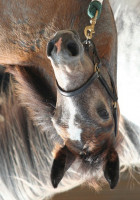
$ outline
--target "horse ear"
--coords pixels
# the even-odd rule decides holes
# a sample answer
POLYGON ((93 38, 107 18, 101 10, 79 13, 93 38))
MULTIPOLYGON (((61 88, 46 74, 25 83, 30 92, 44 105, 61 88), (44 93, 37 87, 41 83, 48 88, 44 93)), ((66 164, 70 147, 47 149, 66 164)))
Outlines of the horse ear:
POLYGON ((72 152, 70 152, 68 148, 65 146, 59 150, 56 155, 55 159, 54 159, 51 171, 51 181, 54 188, 56 188, 61 180, 62 180, 63 177, 65 172, 67 171, 74 161, 75 159, 75 157, 72 152))
POLYGON ((107 157, 105 166, 104 171, 104 175, 109 184, 111 189, 112 189, 117 185, 119 178, 119 158, 117 152, 113 149, 111 149, 108 154, 107 157))

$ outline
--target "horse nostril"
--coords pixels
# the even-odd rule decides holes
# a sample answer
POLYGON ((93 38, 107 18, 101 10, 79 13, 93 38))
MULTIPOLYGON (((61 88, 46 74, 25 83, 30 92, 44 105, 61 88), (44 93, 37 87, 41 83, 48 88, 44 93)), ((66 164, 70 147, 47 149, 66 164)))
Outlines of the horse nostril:
POLYGON ((72 56, 77 56, 79 52, 79 50, 78 45, 74 42, 69 42, 67 45, 67 49, 68 49, 72 56))
POLYGON ((52 51, 54 47, 54 41, 50 41, 48 44, 47 51, 47 55, 50 56, 51 56, 52 51))

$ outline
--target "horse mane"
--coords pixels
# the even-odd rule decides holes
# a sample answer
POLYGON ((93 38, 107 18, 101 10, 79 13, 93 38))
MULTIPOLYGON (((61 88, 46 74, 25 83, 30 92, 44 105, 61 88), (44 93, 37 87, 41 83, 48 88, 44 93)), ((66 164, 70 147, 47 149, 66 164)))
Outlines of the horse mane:
MULTIPOLYGON (((48 189, 50 183, 46 183, 46 180, 49 180, 50 168, 52 160, 52 156, 50 152, 52 151, 53 143, 53 139, 51 142, 50 138, 53 138, 53 131, 49 132, 50 128, 48 125, 48 130, 42 131, 39 126, 35 126, 24 107, 23 107, 15 94, 15 80, 10 76, 9 80, 9 84, 5 91, 1 91, 1 100, 2 100, 0 108, 1 110, 1 115, 4 116, 4 120, 1 124, 0 144, 1 152, 0 150, 1 170, 1 184, 0 195, 2 199, 9 199, 14 200, 20 198, 16 195, 25 195, 20 199, 34 199, 38 195, 42 197, 42 199, 46 197, 46 185, 48 185, 48 189), (11 194, 15 194, 15 197, 11 194)), ((40 109, 41 106, 38 105, 40 109)))
POLYGON ((139 173, 140 171, 140 165, 139 161, 140 157, 139 153, 140 151, 140 145, 139 138, 140 128, 136 125, 127 119, 126 117, 122 116, 120 118, 119 129, 121 136, 123 140, 119 145, 118 143, 117 152, 118 150, 121 166, 121 172, 123 172, 127 170, 131 173, 129 174, 132 175, 134 171, 135 172, 139 173))

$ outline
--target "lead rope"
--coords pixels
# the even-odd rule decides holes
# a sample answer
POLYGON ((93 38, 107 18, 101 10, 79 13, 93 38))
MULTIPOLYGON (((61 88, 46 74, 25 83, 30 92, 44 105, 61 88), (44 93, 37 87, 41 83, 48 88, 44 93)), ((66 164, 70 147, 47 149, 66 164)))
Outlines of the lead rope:
POLYGON ((90 4, 89 3, 88 11, 87 12, 89 17, 91 18, 95 17, 96 12, 98 9, 98 19, 100 17, 102 6, 103 0, 97 0, 99 1, 95 0, 92 0, 90 4))
POLYGON ((101 15, 102 5, 103 0, 98 1, 94 0, 89 4, 89 6, 87 12, 88 16, 92 19, 90 19, 90 23, 91 25, 85 27, 84 33, 87 40, 88 40, 92 39, 93 35, 95 32, 95 30, 94 30, 97 19, 99 19, 100 15, 101 15))

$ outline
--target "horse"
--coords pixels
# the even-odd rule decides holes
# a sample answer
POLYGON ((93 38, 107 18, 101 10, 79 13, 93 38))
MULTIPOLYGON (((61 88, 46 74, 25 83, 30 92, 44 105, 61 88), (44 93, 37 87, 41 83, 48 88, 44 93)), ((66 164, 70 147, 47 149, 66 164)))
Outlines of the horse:
POLYGON ((139 138, 140 129, 120 114, 116 91, 117 89, 117 34, 116 27, 112 11, 108 0, 103 0, 102 11, 95 28, 94 45, 87 51, 82 42, 85 38, 83 31, 85 27, 89 22, 86 10, 91 0, 81 1, 82 0, 45 1, 32 0, 20 1, 4 1, 0 0, 1 7, 0 18, 0 59, 1 69, 0 124, 0 159, 1 163, 0 172, 0 194, 1 200, 17 200, 42 199, 49 198, 55 194, 68 190, 84 183, 96 189, 108 182, 112 189, 118 184, 120 169, 128 168, 134 166, 139 167, 139 138))

